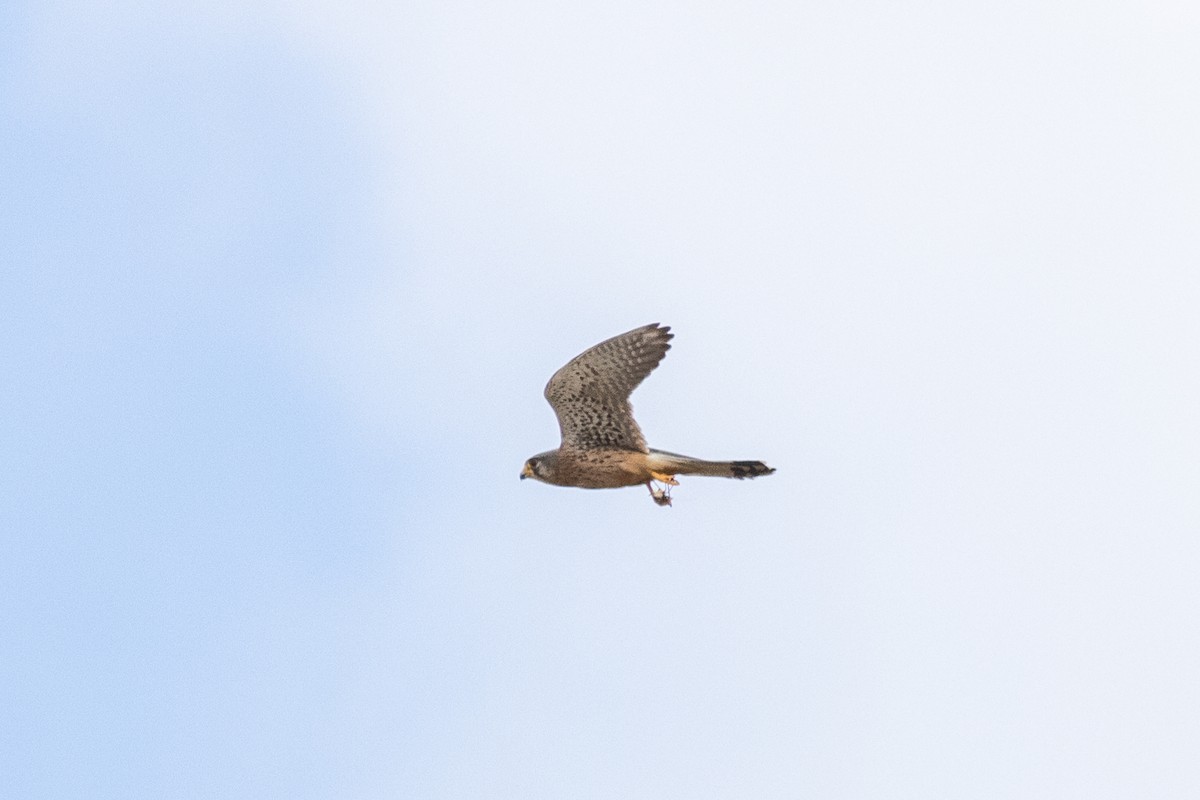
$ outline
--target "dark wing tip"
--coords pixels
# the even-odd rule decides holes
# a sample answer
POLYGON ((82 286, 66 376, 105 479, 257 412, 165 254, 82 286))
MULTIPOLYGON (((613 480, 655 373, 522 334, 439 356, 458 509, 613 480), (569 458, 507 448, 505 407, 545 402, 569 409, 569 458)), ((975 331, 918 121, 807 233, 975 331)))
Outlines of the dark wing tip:
MULTIPOLYGON (((652 323, 642 327, 642 329, 649 333, 657 334, 657 338, 665 344, 674 338, 675 334, 671 332, 670 326, 659 323, 652 323)), ((666 347, 671 347, 667 343, 666 347)))
POLYGON ((658 359, 654 362, 656 367, 671 347, 670 340, 674 339, 674 335, 671 331, 670 327, 659 323, 653 323, 642 328, 651 338, 642 340, 649 346, 656 348, 661 348, 658 359))

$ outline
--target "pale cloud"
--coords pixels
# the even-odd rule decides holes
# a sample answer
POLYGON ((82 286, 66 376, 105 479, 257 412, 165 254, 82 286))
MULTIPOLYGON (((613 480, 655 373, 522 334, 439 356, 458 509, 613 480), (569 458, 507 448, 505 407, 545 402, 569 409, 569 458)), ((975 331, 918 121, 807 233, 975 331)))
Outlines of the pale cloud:
MULTIPOLYGON (((279 622, 290 632, 251 651, 319 700, 298 716, 339 733, 326 744, 267 727, 255 729, 263 752, 306 754, 307 771, 358 796, 1182 796, 1196 780, 1193 683, 1200 647, 1187 611, 1195 606, 1200 116, 1187 101, 1197 15, 1175 5, 689 6, 424 3, 255 6, 143 18, 132 5, 107 18, 97 4, 39 49, 47 66, 54 53, 90 48, 112 83, 119 59, 88 27, 119 25, 207 46, 268 31, 338 102, 298 103, 296 120, 336 117, 316 157, 348 146, 336 184, 318 160, 280 161, 319 189, 341 186, 296 232, 319 230, 316 253, 296 248, 297 273, 275 266, 252 272, 282 319, 270 318, 297 392, 328 413, 316 430, 346 452, 285 450, 284 478, 303 466, 305 451, 346 460, 315 474, 337 478, 333 499, 311 501, 323 521, 361 502, 355 524, 329 533, 328 552, 292 553, 301 570, 334 562, 353 574, 266 595, 284 608, 249 634, 279 622), (541 386, 555 368, 586 345, 655 320, 676 327, 674 348, 633 398, 653 445, 706 457, 762 458, 780 470, 769 480, 685 481, 674 508, 658 509, 637 492, 580 492, 517 482, 525 456, 554 445, 556 427, 541 386), (307 646, 321 674, 294 665, 307 646)), ((229 171, 252 191, 274 186, 243 162, 229 171)), ((88 86, 80 61, 55 80, 88 86)), ((220 231, 213 220, 177 229, 188 236, 220 231)), ((287 712, 277 686, 265 708, 287 712)), ((233 729, 234 716, 214 720, 214 730, 233 729)))
POLYGON ((353 346, 384 354, 407 348, 406 375, 441 392, 429 424, 450 430, 463 419, 475 456, 499 471, 553 442, 553 422, 538 393, 553 367, 597 339, 651 320, 676 325, 675 350, 633 399, 652 441, 691 453, 768 458, 780 473, 750 486, 689 482, 674 514, 643 518, 633 496, 503 490, 507 472, 472 489, 504 510, 487 534, 503 541, 527 525, 564 530, 549 553, 525 550, 502 581, 542 587, 518 598, 494 654, 533 674, 497 673, 445 786, 450 794, 577 795, 590 785, 602 795, 789 796, 799 791, 1014 796, 1037 790, 1119 794, 1146 779, 1177 792, 1195 777, 1179 746, 1188 670, 1200 651, 1180 613, 1196 596, 1174 564, 1197 562, 1194 450, 1197 346, 1194 216, 1200 117, 1179 96, 1196 64, 1176 11, 1055 5, 774 7, 444 5, 320 8, 306 33, 356 77, 362 123, 390 150, 391 187, 380 198, 402 233, 405 269, 360 307, 375 326, 353 346), (632 576, 621 559, 654 559, 632 576), (564 584, 561 558, 580 565, 564 584))

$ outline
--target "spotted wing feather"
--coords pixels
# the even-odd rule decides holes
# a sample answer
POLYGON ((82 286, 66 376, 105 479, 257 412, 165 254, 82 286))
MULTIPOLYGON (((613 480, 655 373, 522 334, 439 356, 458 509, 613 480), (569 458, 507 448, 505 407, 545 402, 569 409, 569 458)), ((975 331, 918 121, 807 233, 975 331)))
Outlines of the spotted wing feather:
POLYGON ((647 446, 640 430, 633 418, 629 395, 662 360, 670 346, 668 342, 673 336, 668 327, 651 324, 614 337, 586 350, 557 371, 547 384, 544 394, 557 415, 562 436, 562 448, 573 450, 613 448, 647 452, 647 446))

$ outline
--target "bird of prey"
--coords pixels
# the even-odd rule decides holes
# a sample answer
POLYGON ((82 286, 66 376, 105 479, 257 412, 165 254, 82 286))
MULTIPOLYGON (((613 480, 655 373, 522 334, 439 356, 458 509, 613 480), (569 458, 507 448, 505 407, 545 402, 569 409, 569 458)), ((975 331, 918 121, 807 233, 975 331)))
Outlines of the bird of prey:
POLYGON ((678 484, 675 475, 715 476, 742 479, 768 475, 776 471, 760 461, 709 461, 649 448, 633 416, 629 396, 665 356, 673 336, 668 327, 652 323, 607 340, 584 351, 556 372, 545 387, 544 394, 556 414, 561 432, 560 448, 538 454, 526 460, 520 478, 533 478, 553 485, 587 488, 616 488, 645 484, 653 499, 659 506, 671 505, 670 487, 678 484), (666 485, 656 489, 655 482, 666 485))

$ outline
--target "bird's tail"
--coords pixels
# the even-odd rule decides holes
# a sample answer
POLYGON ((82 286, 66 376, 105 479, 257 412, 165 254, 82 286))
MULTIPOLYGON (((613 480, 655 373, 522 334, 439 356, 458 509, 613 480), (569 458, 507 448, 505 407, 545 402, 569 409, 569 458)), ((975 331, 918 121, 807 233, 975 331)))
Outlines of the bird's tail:
POLYGON ((709 461, 652 449, 649 452, 648 464, 652 470, 671 475, 684 474, 733 478, 738 479, 753 478, 770 474, 776 471, 760 461, 709 461))

